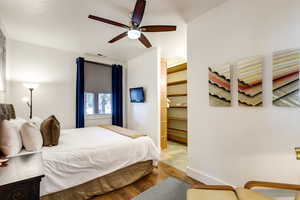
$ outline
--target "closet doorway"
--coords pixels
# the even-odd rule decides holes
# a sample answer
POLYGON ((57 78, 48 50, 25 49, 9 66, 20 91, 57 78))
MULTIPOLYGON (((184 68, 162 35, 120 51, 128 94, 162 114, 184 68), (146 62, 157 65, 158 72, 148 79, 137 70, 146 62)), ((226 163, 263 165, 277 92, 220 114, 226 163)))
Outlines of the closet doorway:
MULTIPOLYGON (((162 132, 161 138, 162 140, 162 149, 161 160, 166 163, 179 169, 179 170, 186 171, 187 161, 188 130, 187 127, 188 122, 187 115, 188 108, 187 105, 187 67, 187 63, 183 63, 178 65, 172 66, 167 66, 166 73, 162 74, 162 86, 161 90, 162 92, 166 90, 166 113, 163 117, 163 110, 162 113, 161 124, 166 121, 166 133, 162 132), (166 117, 166 120, 163 118, 166 117)), ((165 105, 161 98, 161 108, 164 109, 165 105)), ((164 97, 162 94, 162 98, 164 97)))

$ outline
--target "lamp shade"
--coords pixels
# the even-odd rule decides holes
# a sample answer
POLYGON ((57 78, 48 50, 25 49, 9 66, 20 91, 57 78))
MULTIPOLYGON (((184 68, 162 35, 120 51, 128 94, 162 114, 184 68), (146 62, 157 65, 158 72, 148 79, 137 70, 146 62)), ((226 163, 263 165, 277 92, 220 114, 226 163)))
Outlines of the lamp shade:
POLYGON ((24 87, 28 88, 29 89, 35 89, 39 87, 39 84, 35 83, 23 83, 24 87))
POLYGON ((23 96, 22 101, 27 103, 28 101, 29 103, 29 98, 28 97, 24 97, 23 96))

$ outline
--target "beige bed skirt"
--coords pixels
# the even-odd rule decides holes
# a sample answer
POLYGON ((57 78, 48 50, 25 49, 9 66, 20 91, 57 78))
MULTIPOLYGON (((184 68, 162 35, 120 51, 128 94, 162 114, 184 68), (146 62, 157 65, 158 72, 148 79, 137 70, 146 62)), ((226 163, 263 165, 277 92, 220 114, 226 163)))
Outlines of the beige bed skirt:
POLYGON ((153 161, 147 161, 145 162, 141 162, 122 169, 116 171, 112 173, 96 179, 80 185, 55 193, 51 194, 41 197, 41 200, 86 200, 91 198, 97 196, 119 189, 128 185, 135 182, 141 178, 151 173, 153 169, 153 161))

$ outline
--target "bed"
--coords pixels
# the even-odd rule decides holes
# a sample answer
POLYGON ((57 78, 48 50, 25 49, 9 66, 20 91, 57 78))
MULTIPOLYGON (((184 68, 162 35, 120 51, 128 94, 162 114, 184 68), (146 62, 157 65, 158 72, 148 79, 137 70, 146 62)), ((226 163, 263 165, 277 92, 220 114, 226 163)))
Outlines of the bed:
POLYGON ((123 187, 136 181, 152 172, 153 167, 159 159, 159 152, 157 148, 149 137, 145 136, 134 139, 119 134, 110 130, 100 127, 88 127, 90 128, 62 130, 61 133, 59 145, 52 147, 43 147, 42 151, 45 177, 41 183, 41 200, 79 200, 88 199, 94 196, 103 194, 123 187))
MULTIPOLYGON (((61 130, 59 145, 51 147, 42 147, 42 163, 38 162, 43 165, 45 177, 41 180, 40 195, 42 200, 85 200, 120 188, 130 184, 151 173, 159 158, 159 151, 149 136, 140 136, 134 139, 123 135, 124 131, 117 131, 119 128, 114 127, 112 130, 107 127, 88 127, 90 128, 61 130)), ((0 104, 0 120, 8 120, 17 118, 16 117, 13 105, 0 104)))

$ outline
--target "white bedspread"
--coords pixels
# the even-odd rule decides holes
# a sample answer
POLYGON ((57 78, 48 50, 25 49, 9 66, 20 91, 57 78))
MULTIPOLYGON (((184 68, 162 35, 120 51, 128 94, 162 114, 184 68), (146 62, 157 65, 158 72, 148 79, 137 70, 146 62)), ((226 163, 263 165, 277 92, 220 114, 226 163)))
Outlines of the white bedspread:
POLYGON ((108 174, 115 171, 129 166, 138 162, 150 160, 159 161, 159 151, 152 141, 149 137, 141 137, 136 139, 132 139, 118 134, 103 128, 97 127, 89 127, 91 128, 62 130, 61 133, 59 145, 54 147, 44 147, 42 151, 44 163, 45 178, 42 179, 41 186, 41 196, 60 191, 89 181, 108 174))

